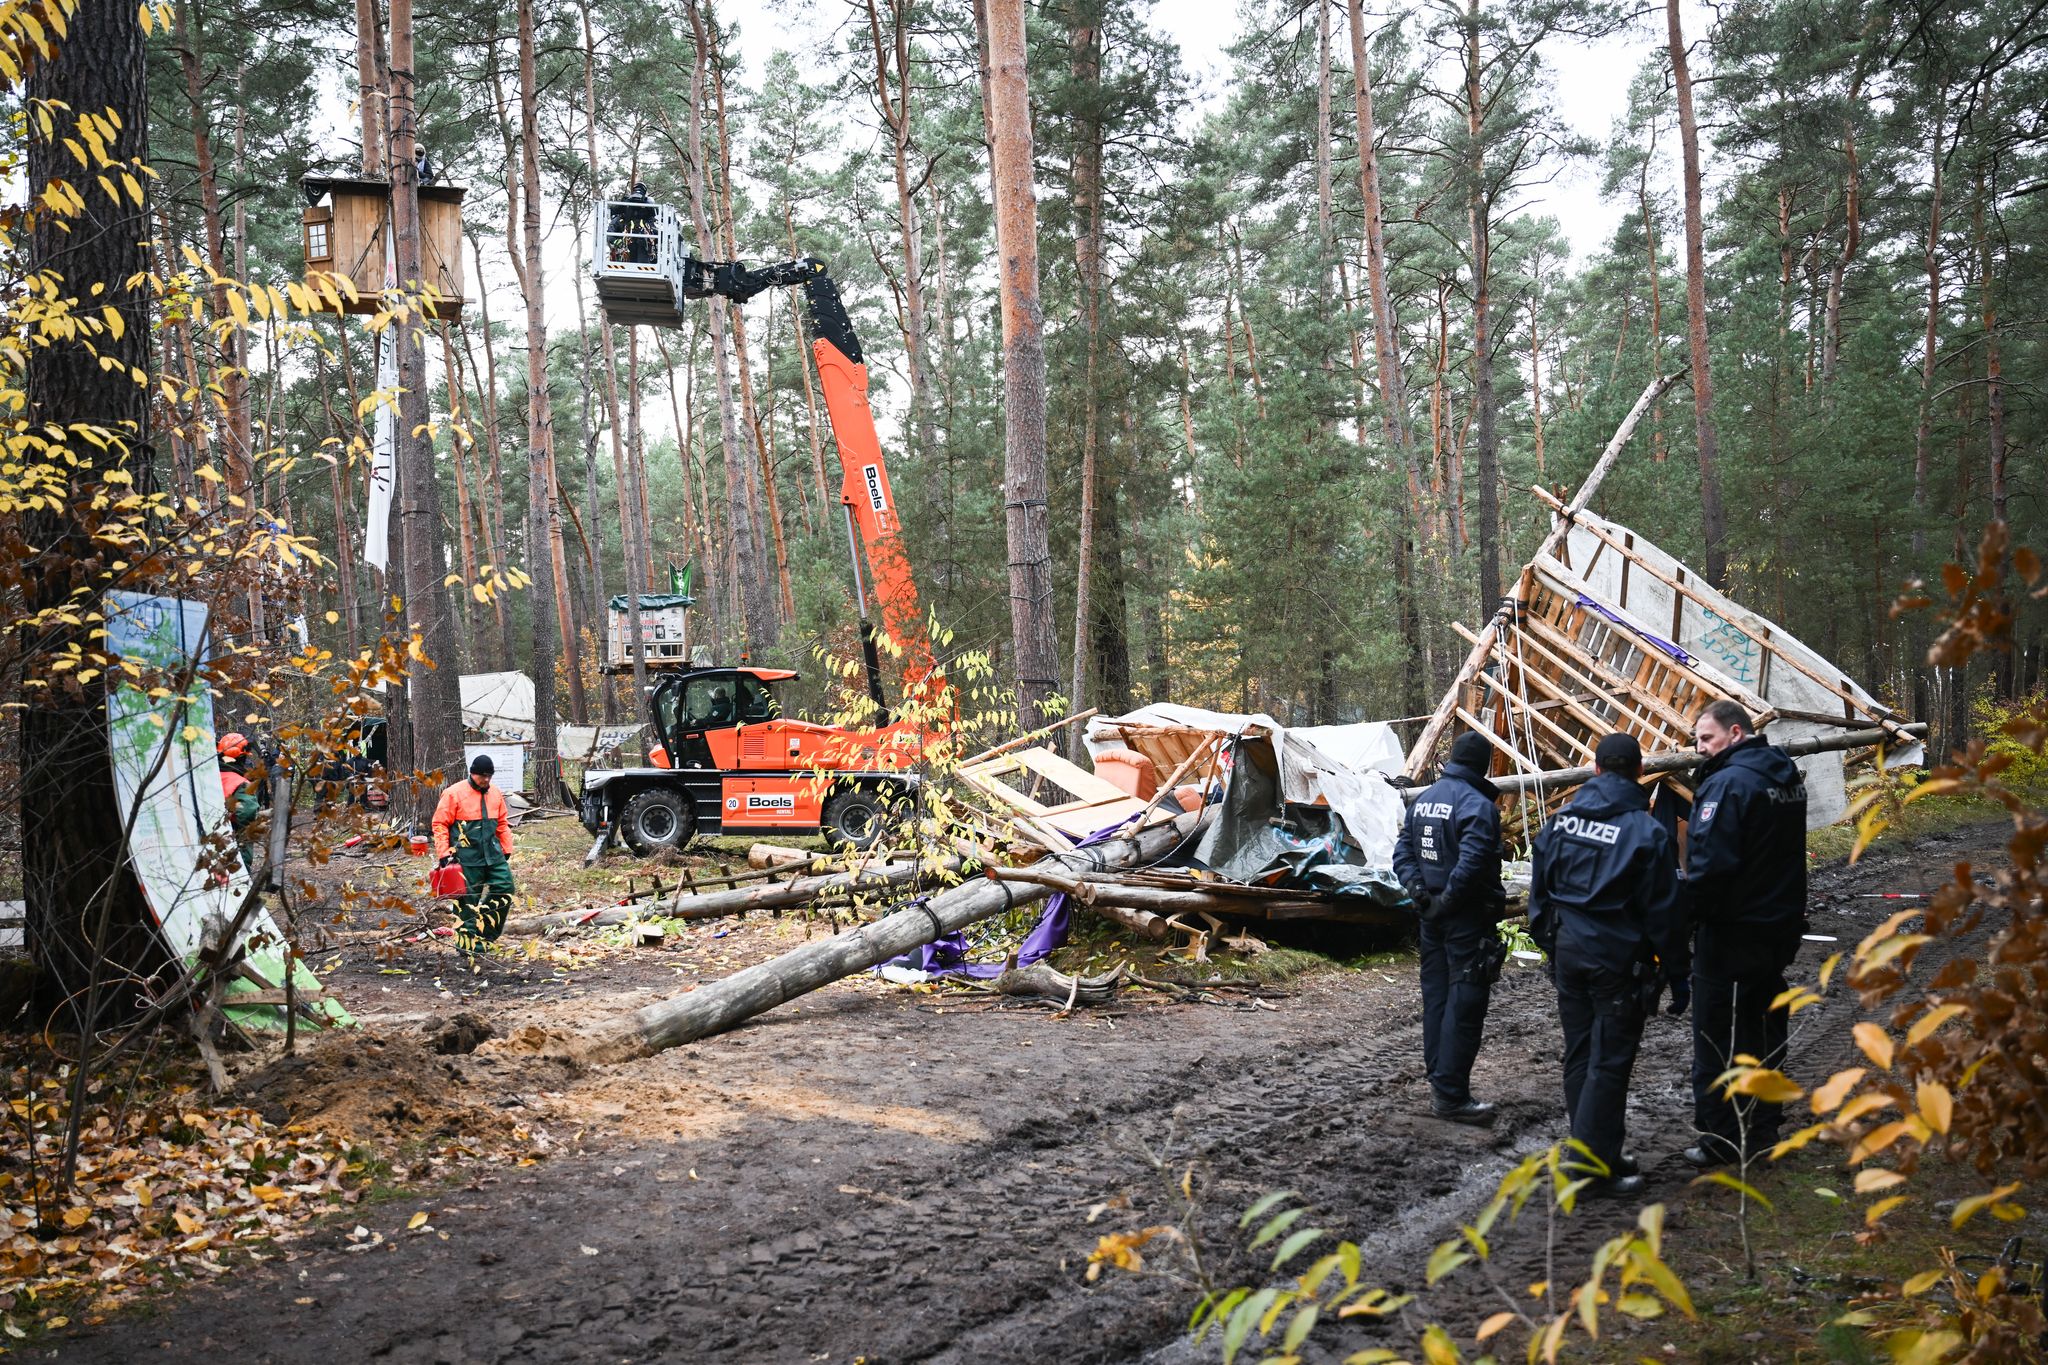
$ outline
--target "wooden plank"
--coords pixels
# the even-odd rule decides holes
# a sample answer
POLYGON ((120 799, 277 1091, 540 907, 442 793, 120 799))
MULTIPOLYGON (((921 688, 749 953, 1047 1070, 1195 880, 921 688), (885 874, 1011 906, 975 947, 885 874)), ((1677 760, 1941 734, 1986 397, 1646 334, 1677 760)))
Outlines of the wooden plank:
MULTIPOLYGON (((1555 667, 1570 675, 1571 679, 1592 691, 1603 700, 1636 721, 1645 732, 1662 734, 1662 728, 1647 721, 1631 702, 1622 702, 1606 688, 1595 684, 1579 674, 1545 643, 1545 636, 1527 628, 1535 623, 1531 621, 1525 623, 1520 635, 1524 642, 1555 667)), ((1549 691, 1549 695, 1560 705, 1569 708, 1576 700, 1558 691, 1549 691)), ((1454 623, 1454 628, 1461 631, 1465 628, 1454 623)), ((1600 722, 1612 728, 1611 722, 1600 722)), ((1687 729, 1686 737, 1691 737, 1687 729)))
POLYGON ((1020 767, 1052 782, 1071 793, 1081 802, 1092 803, 1116 799, 1128 795, 1106 779, 1084 769, 1047 749, 1041 747, 1021 750, 1012 756, 1020 767))
POLYGON ((1589 759, 1593 752, 1593 746, 1572 735, 1533 707, 1525 704, 1501 680, 1482 672, 1477 679, 1506 699, 1511 709, 1517 714, 1525 716, 1550 732, 1570 750, 1583 752, 1589 759))
POLYGON ((1634 680, 1602 675, 1605 667, 1581 654, 1571 640, 1544 623, 1531 620, 1522 632, 1527 643, 1569 679, 1596 693, 1604 701, 1631 716, 1645 732, 1662 733, 1668 729, 1689 739, 1692 722, 1649 688, 1639 687, 1634 680), (1582 665, 1591 665, 1583 672, 1582 665))

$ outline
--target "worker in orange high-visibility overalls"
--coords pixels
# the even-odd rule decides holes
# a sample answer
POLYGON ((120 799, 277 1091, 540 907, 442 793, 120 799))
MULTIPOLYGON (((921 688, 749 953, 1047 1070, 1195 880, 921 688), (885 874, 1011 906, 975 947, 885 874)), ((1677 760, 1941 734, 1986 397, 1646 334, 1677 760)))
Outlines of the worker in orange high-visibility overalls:
POLYGON ((432 822, 435 852, 444 864, 452 858, 461 864, 468 889, 457 901, 457 947, 471 954, 500 936, 516 890, 508 861, 513 848, 506 798, 492 783, 494 764, 489 755, 480 755, 472 761, 469 777, 446 788, 440 797, 432 822))
POLYGON ((217 751, 224 797, 234 840, 246 871, 253 868, 254 847, 246 832, 261 813, 261 806, 256 790, 244 773, 249 747, 248 737, 238 732, 230 732, 217 740, 217 751))

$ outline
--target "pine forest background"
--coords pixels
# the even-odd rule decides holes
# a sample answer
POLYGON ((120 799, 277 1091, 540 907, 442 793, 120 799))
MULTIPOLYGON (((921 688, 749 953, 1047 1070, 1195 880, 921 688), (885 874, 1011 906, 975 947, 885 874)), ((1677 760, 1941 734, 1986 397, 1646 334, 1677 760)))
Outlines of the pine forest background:
MULTIPOLYGON (((1679 36, 1666 10, 1624 11, 1590 0, 1436 0, 1394 7, 1248 0, 1221 94, 1197 109, 1184 61, 1141 4, 1053 0, 1028 12, 1046 358, 1050 518, 1062 690, 1111 712, 1150 699, 1267 711, 1292 724, 1403 717, 1428 710, 1466 650, 1449 623, 1480 620, 1549 523, 1529 484, 1574 485, 1652 375, 1688 366, 1687 194, 1700 195, 1712 409, 1671 388, 1596 502, 1920 715, 1960 724, 1974 694, 2038 687, 2046 611, 2023 603, 2019 652, 1961 678, 1924 667, 1927 640, 1886 612, 1902 583, 1969 554, 1993 517, 2033 541, 2048 477, 2041 422, 2048 375, 2048 43, 2035 0, 1901 6, 1858 0, 1742 0, 1679 36), (1627 116, 1596 142, 1561 122, 1545 56, 1559 44, 1619 31, 1633 37, 1627 116), (1626 211, 1605 248, 1578 262, 1543 195, 1576 162, 1626 211), (1672 39, 1687 53, 1702 170, 1685 171, 1672 39)), ((529 543, 529 442, 551 439, 569 645, 557 667, 569 718, 617 717, 628 702, 595 671, 604 602, 639 564, 652 587, 697 564, 697 634, 723 659, 815 669, 814 650, 857 654, 837 469, 789 293, 694 306, 685 331, 601 329, 581 257, 590 204, 637 179, 711 232, 700 257, 831 261, 865 345, 918 585, 956 647, 1009 652, 1002 350, 987 122, 986 29, 972 4, 826 0, 777 12, 805 42, 743 80, 733 22, 710 4, 456 3, 416 14, 419 133, 444 182, 464 185, 470 304, 426 349, 449 564, 472 582, 491 564, 549 576, 553 550, 529 543), (520 25, 531 23, 544 280, 529 279, 520 75, 520 25), (528 290, 545 306, 545 424, 528 413, 528 290), (726 309, 733 356, 721 386, 712 309, 726 309), (624 534, 645 521, 644 565, 624 534)), ((300 176, 357 173, 381 155, 377 2, 176 0, 174 25, 150 39, 151 139, 162 269, 205 289, 188 256, 257 282, 302 276, 300 176)), ((326 318, 316 347, 273 339, 205 403, 158 402, 159 453, 174 487, 210 499, 222 452, 277 449, 291 457, 240 471, 264 508, 341 559, 308 616, 320 642, 352 652, 378 635, 386 589, 360 563, 374 346, 356 319, 326 318)), ((462 602, 460 670, 534 669, 533 591, 462 602)), ((156 336, 166 374, 212 374, 221 334, 182 328, 174 290, 156 336)))

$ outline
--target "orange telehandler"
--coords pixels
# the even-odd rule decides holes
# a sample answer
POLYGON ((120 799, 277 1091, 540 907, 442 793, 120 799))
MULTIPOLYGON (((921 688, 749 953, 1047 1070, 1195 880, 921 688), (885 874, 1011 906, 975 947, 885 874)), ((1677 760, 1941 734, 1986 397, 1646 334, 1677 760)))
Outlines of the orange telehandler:
POLYGON ((720 296, 741 304, 770 287, 801 287, 806 305, 815 360, 842 469, 841 499, 848 531, 868 693, 877 711, 877 726, 860 730, 785 717, 774 695, 775 685, 798 676, 790 671, 750 667, 704 668, 669 674, 650 691, 650 718, 665 766, 586 771, 579 807, 581 822, 597 838, 585 863, 594 861, 616 836, 641 855, 684 846, 694 835, 738 832, 783 835, 825 834, 835 842, 866 849, 878 838, 892 809, 915 798, 920 779, 912 769, 928 736, 916 721, 891 718, 881 680, 876 628, 868 606, 871 587, 884 631, 903 658, 905 695, 944 702, 945 690, 903 546, 889 476, 867 397, 868 380, 860 346, 836 285, 822 261, 811 258, 754 269, 737 262, 708 263, 680 254, 674 233, 660 234, 660 249, 621 249, 609 226, 623 222, 628 243, 637 243, 645 205, 619 215, 601 204, 593 271, 603 298, 609 278, 625 275, 633 321, 679 326, 681 301, 720 296), (647 277, 665 278, 676 301, 672 321, 647 277))

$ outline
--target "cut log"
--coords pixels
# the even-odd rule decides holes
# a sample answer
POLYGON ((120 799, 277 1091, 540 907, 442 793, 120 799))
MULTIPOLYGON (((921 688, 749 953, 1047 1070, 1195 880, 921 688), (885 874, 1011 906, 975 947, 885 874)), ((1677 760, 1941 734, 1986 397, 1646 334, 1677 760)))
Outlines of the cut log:
MULTIPOLYGON (((507 924, 507 932, 532 933, 555 927, 601 927, 654 916, 686 920, 708 919, 743 914, 752 910, 800 906, 828 896, 889 888, 910 881, 919 873, 920 863, 905 861, 872 865, 857 871, 806 877, 695 894, 677 894, 666 907, 615 906, 593 912, 586 909, 523 918, 507 924)), ((949 869, 958 867, 958 859, 947 859, 943 866, 949 869)))
MULTIPOLYGON (((661 1001, 601 1025, 578 1040, 577 1051, 593 1061, 615 1061, 645 1055, 714 1035, 831 982, 878 965, 968 925, 1046 896, 1046 887, 985 879, 973 880, 868 924, 803 946, 684 995, 661 1001)), ((1191 815, 1091 847, 1051 856, 1045 861, 1076 871, 1136 865, 1165 856, 1197 831, 1200 817, 1191 815)))
POLYGON ((814 859, 825 855, 784 845, 762 842, 752 844, 748 851, 747 860, 750 867, 758 869, 774 868, 794 864, 807 864, 814 859))

